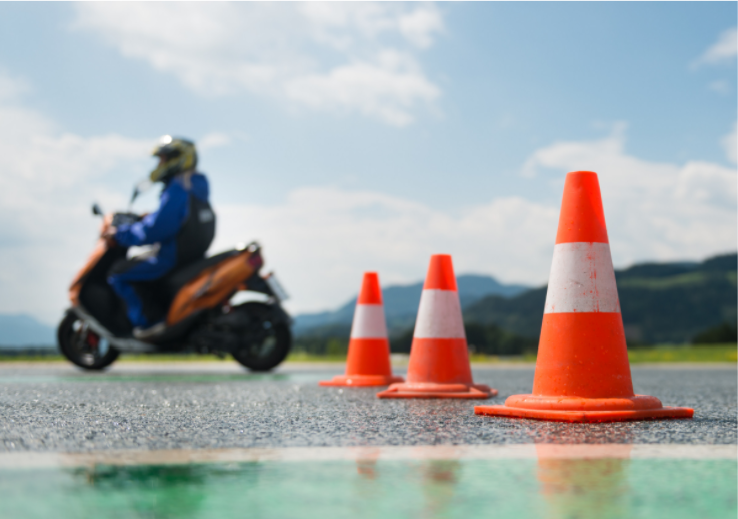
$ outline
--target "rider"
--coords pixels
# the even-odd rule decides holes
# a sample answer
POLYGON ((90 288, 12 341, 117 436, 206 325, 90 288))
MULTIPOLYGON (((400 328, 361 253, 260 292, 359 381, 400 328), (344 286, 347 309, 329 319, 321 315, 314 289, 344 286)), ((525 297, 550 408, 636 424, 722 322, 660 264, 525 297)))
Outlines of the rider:
POLYGON ((135 285, 141 282, 150 282, 161 278, 176 267, 184 265, 202 258, 209 247, 215 235, 215 216, 209 204, 209 185, 205 176, 195 170, 198 156, 193 142, 168 136, 163 136, 151 155, 159 157, 159 165, 150 173, 150 181, 164 183, 158 210, 147 215, 137 222, 109 228, 105 236, 124 246, 153 245, 152 253, 144 257, 121 261, 115 264, 111 270, 108 280, 113 289, 125 302, 129 319, 134 327, 133 333, 136 338, 144 339, 155 335, 166 329, 165 322, 151 322, 145 313, 142 299, 135 285))

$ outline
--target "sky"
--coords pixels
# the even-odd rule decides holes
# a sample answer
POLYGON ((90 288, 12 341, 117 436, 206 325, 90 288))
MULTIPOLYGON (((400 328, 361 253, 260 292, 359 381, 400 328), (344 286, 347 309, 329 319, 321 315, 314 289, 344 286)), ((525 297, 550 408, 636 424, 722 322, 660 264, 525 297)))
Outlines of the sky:
MULTIPOLYGON (((208 175, 219 228, 212 252, 256 239, 262 244, 267 271, 274 270, 291 296, 286 307, 295 314, 335 308, 357 292, 363 270, 377 270, 384 285, 423 280, 431 253, 451 253, 457 273, 489 274, 504 282, 543 285, 548 277, 565 174, 587 169, 599 173, 614 265, 618 268, 644 261, 698 260, 737 249, 736 170, 736 2, 396 3, 0 3, 0 8, 0 266, 0 313, 28 313, 49 324, 58 320, 67 304, 68 284, 91 250, 100 224, 89 212, 94 200, 107 211, 126 209, 132 186, 156 166, 149 154, 161 134, 194 138, 200 153, 199 169, 208 175)), ((156 207, 157 191, 152 189, 133 208, 142 211, 156 207)))

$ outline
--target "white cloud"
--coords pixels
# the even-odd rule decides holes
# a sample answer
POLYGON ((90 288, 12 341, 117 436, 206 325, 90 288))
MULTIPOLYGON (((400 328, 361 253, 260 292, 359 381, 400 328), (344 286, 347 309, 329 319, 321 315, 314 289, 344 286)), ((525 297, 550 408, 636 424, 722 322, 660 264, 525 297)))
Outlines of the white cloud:
POLYGON ((738 29, 734 27, 723 32, 717 41, 709 48, 695 61, 694 65, 709 64, 716 64, 728 62, 733 62, 738 54, 738 29))
MULTIPOLYGON (((383 284, 422 280, 431 253, 452 253, 457 273, 472 272, 489 273, 509 282, 520 282, 533 285, 546 283, 558 220, 559 206, 513 197, 497 198, 454 214, 406 199, 375 192, 345 190, 329 187, 307 187, 293 190, 282 204, 267 206, 231 206, 219 208, 219 232, 215 249, 224 249, 239 241, 261 240, 268 268, 275 268, 293 297, 292 311, 312 311, 334 307, 355 293, 363 270, 378 270, 383 284)), ((702 259, 710 255, 736 249, 736 171, 717 164, 692 161, 681 165, 650 162, 625 153, 625 124, 619 124, 609 138, 590 142, 562 142, 536 150, 524 166, 528 175, 548 183, 558 199, 561 195, 566 172, 582 169, 597 171, 599 175, 615 265, 623 268, 637 261, 702 259)))
POLYGON ((375 117, 395 126, 404 126, 412 122, 411 110, 417 102, 431 102, 440 95, 440 90, 419 73, 419 68, 410 56, 399 54, 393 51, 385 51, 379 55, 375 63, 359 62, 335 68, 328 74, 307 75, 288 81, 285 85, 285 92, 290 99, 301 102, 312 108, 324 108, 330 110, 343 111, 357 109, 363 114, 375 117))
MULTIPOLYGON (((126 209, 131 186, 156 164, 149 155, 156 139, 133 139, 114 134, 86 137, 66 132, 42 114, 23 106, 21 94, 31 88, 28 82, 0 71, 0 221, 4 222, 0 232, 0 312, 27 312, 51 323, 58 319, 66 306, 68 285, 91 251, 99 229, 99 220, 93 217, 90 210, 92 202, 99 202, 105 211, 126 209)), ((231 143, 231 137, 221 133, 211 133, 197 142, 201 151, 231 143)), ((142 203, 157 204, 155 189, 143 196, 142 203)))
POLYGON ((436 33, 442 33, 444 29, 443 18, 433 4, 417 4, 413 10, 409 10, 409 6, 401 3, 367 2, 304 2, 297 8, 309 22, 312 34, 318 39, 326 42, 338 49, 344 50, 352 46, 356 47, 365 44, 361 40, 374 40, 383 35, 399 34, 415 47, 426 48, 431 46, 436 33))
POLYGON ((229 248, 236 242, 257 239, 262 243, 268 270, 274 268, 293 297, 289 307, 295 312, 336 307, 357 291, 363 270, 377 270, 384 285, 401 282, 414 282, 423 279, 431 253, 452 253, 457 273, 480 272, 503 274, 505 280, 541 283, 546 281, 558 217, 556 208, 534 203, 518 197, 502 198, 452 214, 406 199, 376 192, 352 191, 329 187, 312 187, 293 190, 282 204, 267 206, 227 206, 217 208, 219 228, 214 250, 229 248))
POLYGON ((30 90, 30 86, 28 82, 22 78, 18 77, 12 77, 4 70, 0 69, 0 101, 12 100, 16 98, 20 95, 29 91, 30 90))
POLYGON ((732 131, 721 140, 721 143, 725 151, 727 159, 735 165, 738 161, 738 138, 737 123, 734 123, 732 131))
POLYGON ((417 61, 416 50, 429 47, 435 35, 444 29, 441 15, 434 6, 374 3, 78 3, 76 27, 92 31, 127 57, 144 60, 156 70, 174 75, 187 87, 203 95, 214 96, 237 94, 244 91, 288 101, 294 105, 332 112, 356 112, 398 127, 413 122, 420 107, 431 106, 440 94, 440 89, 426 77, 417 61))
POLYGON ((410 41, 419 48, 427 48, 433 44, 433 32, 442 32, 444 29, 444 24, 439 12, 435 9, 419 8, 399 18, 400 32, 410 41))
POLYGON ((7 95, 0 99, 0 220, 5 223, 0 231, 0 288, 0 312, 29 312, 51 322, 58 318, 66 303, 66 295, 69 282, 92 248, 99 224, 90 213, 91 202, 97 200, 109 209, 125 206, 125 197, 115 190, 116 185, 125 186, 126 192, 141 169, 153 142, 125 138, 114 134, 87 138, 63 132, 51 121, 39 114, 20 105, 17 95, 28 87, 26 82, 0 73, 0 84, 7 95))
POLYGON ((731 89, 727 81, 723 80, 718 80, 710 83, 708 86, 709 89, 719 94, 723 94, 724 95, 729 93, 731 89))
POLYGON ((209 134, 198 140, 197 145, 197 149, 201 151, 221 147, 229 145, 232 141, 232 136, 219 132, 209 134))
MULTIPOLYGON (((383 284, 422 280, 431 253, 452 253, 457 272, 490 273, 508 282, 543 283, 547 280, 559 211, 555 203, 540 203, 517 197, 500 197, 453 214, 408 199, 375 192, 343 190, 331 187, 299 187, 280 204, 217 207, 219 231, 213 250, 222 250, 239 241, 261 240, 268 269, 275 268, 293 296, 290 306, 295 312, 335 307, 356 292, 362 270, 379 270, 383 284)), ((107 211, 125 207, 129 188, 153 162, 147 155, 153 142, 114 135, 86 137, 63 132, 52 120, 22 106, 16 95, 29 86, 22 81, 0 74, 4 97, 0 97, 0 219, 6 223, 0 230, 0 312, 29 312, 53 322, 66 305, 67 284, 92 247, 99 223, 88 212, 91 201, 99 201, 107 211)), ((697 259, 736 248, 736 170, 705 162, 677 164, 651 162, 629 155, 625 149, 625 125, 619 125, 610 137, 597 141, 555 143, 535 151, 523 166, 528 175, 549 182, 559 198, 566 171, 588 169, 599 172, 615 263, 621 267, 642 260, 697 259)), ((200 140, 201 147, 228 145, 232 137, 214 132, 200 140)), ((728 154, 735 160, 735 126, 728 154)))
POLYGON ((639 260, 671 260, 689 258, 703 258, 711 254, 737 249, 736 236, 738 232, 736 221, 736 170, 716 164, 693 161, 680 164, 650 162, 625 153, 624 129, 621 125, 610 137, 598 141, 562 142, 537 150, 525 164, 524 171, 529 175, 542 175, 545 170, 553 170, 558 174, 557 185, 560 189, 565 171, 590 170, 599 174, 610 239, 616 264, 626 265, 639 260))

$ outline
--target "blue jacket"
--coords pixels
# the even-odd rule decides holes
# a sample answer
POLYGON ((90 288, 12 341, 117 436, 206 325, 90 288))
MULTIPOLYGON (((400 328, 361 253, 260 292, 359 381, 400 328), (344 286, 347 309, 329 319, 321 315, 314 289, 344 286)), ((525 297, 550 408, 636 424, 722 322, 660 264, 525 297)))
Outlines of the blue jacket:
POLYGON ((186 181, 184 175, 177 175, 166 184, 160 196, 160 204, 158 210, 144 217, 141 221, 131 224, 126 224, 119 226, 114 239, 123 246, 138 246, 159 243, 160 247, 156 262, 160 270, 169 270, 177 264, 177 234, 189 217, 190 205, 190 194, 204 202, 208 202, 209 194, 209 187, 207 179, 203 174, 195 172, 189 176, 189 182, 186 181))

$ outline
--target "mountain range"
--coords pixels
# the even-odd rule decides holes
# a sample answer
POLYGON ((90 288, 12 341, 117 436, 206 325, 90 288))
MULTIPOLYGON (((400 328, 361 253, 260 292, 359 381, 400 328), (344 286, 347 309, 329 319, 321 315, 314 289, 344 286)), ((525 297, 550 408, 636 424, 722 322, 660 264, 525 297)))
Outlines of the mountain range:
MULTIPOLYGON (((732 253, 713 257, 701 262, 645 263, 615 271, 625 331, 630 344, 682 343, 691 341, 697 335, 723 325, 735 328, 738 309, 736 280, 738 272, 738 255, 732 253)), ((489 276, 477 275, 459 275, 457 281, 465 322, 494 327, 518 337, 535 339, 539 336, 547 286, 532 288, 521 285, 506 285, 489 276)), ((348 338, 356 300, 355 296, 336 310, 295 316, 295 337, 328 338, 348 338)), ((55 329, 26 314, 0 314, 0 348, 11 346, 55 346, 55 329)), ((390 335, 396 336, 407 334, 413 328, 423 283, 389 286, 383 289, 383 297, 390 335)))
MULTIPOLYGON (((727 254, 714 257, 699 263, 686 262, 638 264, 626 269, 615 271, 621 310, 626 337, 631 344, 680 343, 690 342, 697 334, 725 323, 735 327, 737 306, 736 281, 738 266, 738 254, 727 254)), ((539 337, 547 286, 530 290, 511 298, 502 298, 494 295, 485 297, 464 309, 464 321, 484 324, 494 324, 505 330, 526 337, 539 337)))
MULTIPOLYGON (((26 314, 0 314, 0 347, 55 346, 56 342, 54 327, 47 325, 26 314)), ((390 329, 404 329, 414 324, 415 314, 422 289, 422 281, 408 286, 389 286, 382 291, 390 329)), ((495 294, 505 297, 522 293, 530 287, 519 285, 508 285, 500 283, 490 276, 474 275, 461 275, 457 279, 462 304, 469 304, 491 294, 495 294)), ((295 319, 295 332, 299 334, 314 329, 348 332, 352 321, 356 296, 334 311, 298 315, 295 319)))
POLYGON ((40 346, 55 347, 56 343, 55 329, 48 325, 37 320, 31 316, 26 314, 0 314, 0 348, 11 346, 13 347, 24 346, 40 346))
MULTIPOLYGON (((423 285, 423 281, 408 285, 394 285, 383 288, 382 293, 388 328, 390 332, 402 330, 414 325, 417 308, 423 285)), ((294 332, 296 336, 307 335, 330 335, 351 327, 357 296, 354 297, 336 310, 317 313, 297 315, 294 320, 294 332)), ((491 276, 467 274, 457 276, 457 283, 461 305, 463 308, 487 296, 493 295, 503 298, 515 296, 529 290, 528 286, 501 283, 491 276)))
MULTIPOLYGON (((738 309, 736 287, 738 255, 733 253, 713 257, 701 262, 643 263, 615 271, 624 328, 629 344, 685 343, 693 341, 696 336, 721 327, 735 328, 738 309)), ((469 335, 472 326, 482 326, 487 334, 509 334, 507 342, 526 345, 528 340, 536 342, 540 333, 547 286, 525 289, 519 285, 506 293, 492 292, 482 296, 484 289, 463 293, 479 281, 480 276, 458 277, 464 319, 469 335)), ((408 287, 388 287, 384 292, 386 305, 393 290, 404 288, 403 297, 392 298, 392 308, 386 308, 393 352, 409 350, 422 282, 408 287)), ((296 330, 297 341, 315 349, 328 340, 348 338, 354 306, 353 300, 337 310, 309 316, 315 321, 303 320, 296 330)), ((486 284, 488 290, 493 284, 486 284)))

